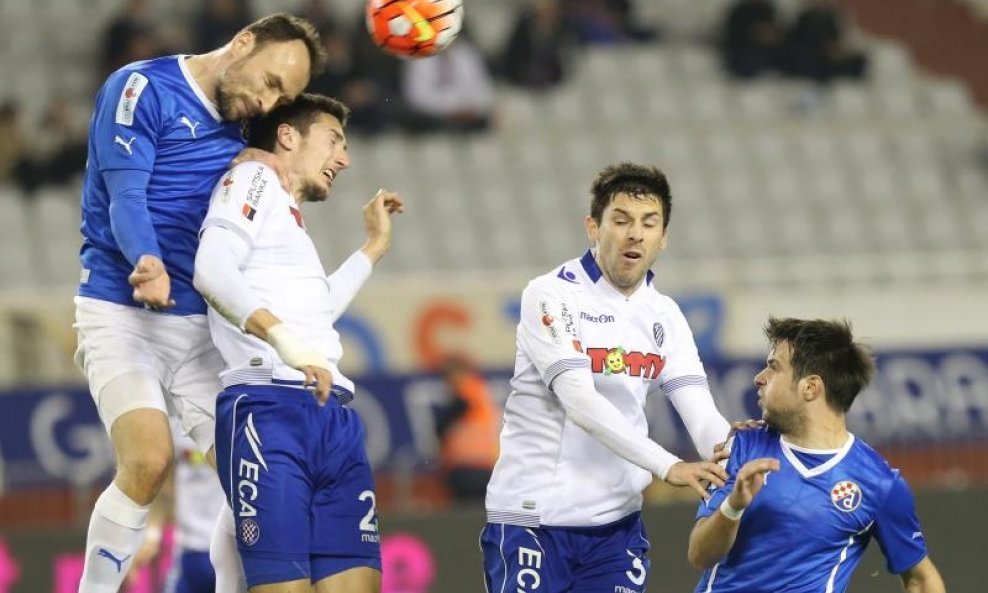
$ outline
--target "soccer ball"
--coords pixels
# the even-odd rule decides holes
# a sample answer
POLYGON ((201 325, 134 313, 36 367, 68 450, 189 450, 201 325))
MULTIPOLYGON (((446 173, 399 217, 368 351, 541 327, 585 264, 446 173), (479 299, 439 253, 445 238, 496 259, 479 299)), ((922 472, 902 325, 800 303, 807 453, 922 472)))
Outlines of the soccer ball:
POLYGON ((462 28, 463 18, 462 0, 366 0, 366 22, 368 30, 375 44, 388 53, 403 58, 420 58, 436 54, 445 49, 457 36, 462 28))

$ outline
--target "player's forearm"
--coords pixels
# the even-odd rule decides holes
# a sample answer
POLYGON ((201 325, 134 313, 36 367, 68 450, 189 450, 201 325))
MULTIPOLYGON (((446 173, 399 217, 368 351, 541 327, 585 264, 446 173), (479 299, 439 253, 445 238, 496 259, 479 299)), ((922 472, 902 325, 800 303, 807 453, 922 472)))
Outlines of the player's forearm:
POLYGON ((671 393, 669 397, 683 421, 697 450, 702 457, 709 458, 713 455, 715 446, 726 441, 730 431, 730 425, 717 409, 715 405, 709 388, 698 386, 685 386, 671 393))
POLYGON ((595 390, 592 379, 579 371, 564 371, 556 377, 551 386, 559 399, 570 420, 620 457, 648 471, 664 480, 669 468, 681 460, 644 435, 631 424, 615 406, 595 390))
POLYGON ((688 562, 697 569, 706 569, 711 567, 722 559, 730 550, 733 546, 741 520, 731 520, 718 510, 713 514, 696 522, 690 536, 688 551, 688 562))
POLYGON ((333 312, 334 320, 342 314, 370 276, 372 271, 374 259, 361 249, 354 253, 327 278, 330 288, 331 308, 333 312))
POLYGON ((111 230, 118 247, 131 265, 136 265, 141 256, 148 254, 162 259, 161 249, 158 244, 155 230, 148 211, 146 190, 150 174, 142 171, 126 170, 116 170, 103 173, 103 177, 110 195, 109 214, 111 230))

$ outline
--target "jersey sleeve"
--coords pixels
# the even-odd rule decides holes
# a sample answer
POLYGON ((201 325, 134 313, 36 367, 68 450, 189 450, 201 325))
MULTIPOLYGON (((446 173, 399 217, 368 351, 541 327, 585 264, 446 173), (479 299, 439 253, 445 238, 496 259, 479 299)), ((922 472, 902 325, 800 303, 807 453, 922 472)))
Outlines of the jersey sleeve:
POLYGON ((565 370, 590 368, 589 358, 583 353, 579 343, 575 320, 573 315, 576 310, 571 297, 561 290, 555 289, 543 281, 535 280, 523 291, 521 301, 521 314, 517 334, 518 347, 532 362, 538 370, 546 386, 551 386, 552 380, 565 370))
POLYGON ((692 331, 678 306, 670 298, 671 314, 668 318, 668 328, 658 324, 652 329, 657 341, 664 341, 667 346, 665 353, 666 362, 660 380, 661 387, 667 396, 671 397, 677 390, 698 387, 709 391, 706 374, 699 356, 692 331))
POLYGON ((202 227, 218 226, 230 230, 242 238, 252 248, 264 221, 274 206, 277 198, 275 192, 280 186, 276 173, 267 166, 255 161, 239 164, 221 178, 214 189, 208 211, 202 227))
POLYGON ((119 170, 138 170, 150 173, 154 167, 159 137, 162 125, 162 112, 158 94, 144 73, 133 71, 119 71, 110 76, 98 96, 94 112, 92 132, 92 144, 100 172, 119 170))
POLYGON ((720 505, 733 489, 736 475, 740 469, 748 460, 748 441, 757 433, 741 431, 734 434, 726 444, 730 451, 730 456, 727 461, 726 470, 728 474, 728 479, 723 487, 715 487, 712 483, 708 490, 710 494, 710 499, 699 502, 696 519, 708 517, 718 510, 720 505))
POLYGON ((874 534, 886 558, 888 571, 894 574, 901 574, 918 563, 927 555, 926 544, 915 509, 913 496, 905 480, 896 472, 890 491, 883 505, 878 511, 875 521, 874 534))

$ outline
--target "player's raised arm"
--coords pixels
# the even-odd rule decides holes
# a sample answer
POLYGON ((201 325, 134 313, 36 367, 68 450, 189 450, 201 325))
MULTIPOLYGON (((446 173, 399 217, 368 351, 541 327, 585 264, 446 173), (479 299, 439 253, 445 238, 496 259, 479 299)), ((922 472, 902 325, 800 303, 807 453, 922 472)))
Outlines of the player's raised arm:
POLYGON ((328 277, 334 321, 342 315, 371 274, 373 265, 377 263, 390 248, 392 235, 392 214, 404 212, 404 202, 397 193, 381 189, 363 206, 363 214, 367 238, 363 246, 355 252, 328 277))

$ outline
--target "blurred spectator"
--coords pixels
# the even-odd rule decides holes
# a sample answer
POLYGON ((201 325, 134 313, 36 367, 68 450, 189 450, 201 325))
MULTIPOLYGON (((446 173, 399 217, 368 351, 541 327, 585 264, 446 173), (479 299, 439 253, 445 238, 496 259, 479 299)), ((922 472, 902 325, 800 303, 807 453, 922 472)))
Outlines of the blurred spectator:
POLYGON ((205 0, 196 24, 196 51, 203 53, 209 52, 228 43, 241 29, 254 20, 246 0, 205 0))
POLYGON ((490 71, 483 57, 464 29, 456 41, 440 54, 426 58, 402 62, 402 91, 408 110, 402 122, 409 132, 431 132, 435 131, 470 132, 487 130, 491 124, 494 101, 494 86, 490 71))
POLYGON ((161 52, 148 12, 146 0, 126 0, 121 11, 110 23, 103 36, 103 46, 99 76, 100 80, 122 66, 131 62, 159 56, 161 52))
POLYGON ((561 10, 560 0, 533 0, 518 16, 501 58, 500 65, 500 73, 509 81, 520 86, 536 89, 542 89, 556 85, 562 81, 566 72, 566 53, 569 41, 561 10))
POLYGON ((5 184, 11 180, 17 163, 21 160, 24 147, 24 143, 19 121, 20 113, 17 104, 12 100, 8 100, 0 104, 0 147, 0 185, 5 184))
POLYGON ((459 357, 451 357, 444 366, 444 377, 451 397, 449 405, 437 411, 437 429, 441 446, 441 460, 447 486, 454 500, 459 502, 482 501, 486 494, 486 488, 499 452, 499 436, 501 412, 494 401, 484 378, 468 361, 459 357))
POLYGON ((792 76, 825 82, 837 77, 861 78, 865 74, 866 60, 864 55, 849 48, 845 38, 841 15, 838 7, 833 0, 807 0, 805 7, 800 13, 785 42, 784 51, 787 72, 792 76))
MULTIPOLYGON (((312 23, 322 36, 331 31, 336 30, 339 26, 336 18, 327 5, 326 0, 304 0, 301 7, 296 14, 312 23)), ((359 26, 363 27, 363 20, 359 26)))
POLYGON ((740 0, 731 6, 726 17, 723 30, 722 48, 725 67, 730 74, 742 78, 754 77, 766 71, 778 70, 780 66, 780 52, 784 33, 777 20, 776 8, 772 0, 740 0))
POLYGON ((634 15, 634 8, 632 0, 564 0, 563 5, 565 14, 576 35, 578 43, 591 45, 596 44, 607 45, 651 41, 658 37, 658 32, 653 28, 640 24, 634 15))
POLYGON ((42 185, 68 183, 76 175, 84 171, 87 154, 86 135, 74 119, 70 102, 62 96, 54 99, 48 108, 37 131, 26 145, 24 153, 15 168, 15 176, 18 186, 27 194, 32 194, 42 185))
POLYGON ((360 134, 372 135, 383 131, 389 126, 390 116, 379 81, 365 68, 359 63, 357 54, 349 36, 337 27, 329 26, 321 30, 321 36, 327 55, 326 69, 320 74, 312 78, 309 88, 310 92, 320 93, 341 99, 350 107, 351 113, 346 128, 360 134))

